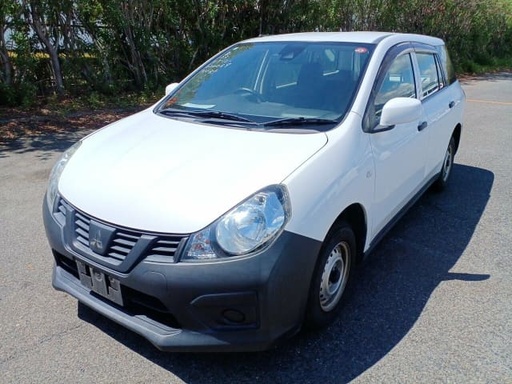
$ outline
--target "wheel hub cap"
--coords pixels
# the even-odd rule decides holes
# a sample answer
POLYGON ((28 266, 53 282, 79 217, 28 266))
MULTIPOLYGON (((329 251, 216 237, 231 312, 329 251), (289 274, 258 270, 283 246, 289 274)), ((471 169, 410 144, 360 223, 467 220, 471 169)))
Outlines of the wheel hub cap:
POLYGON ((338 244, 333 248, 326 261, 321 279, 319 296, 321 309, 327 312, 333 309, 339 301, 341 297, 345 287, 348 275, 350 264, 348 246, 343 242, 338 244))

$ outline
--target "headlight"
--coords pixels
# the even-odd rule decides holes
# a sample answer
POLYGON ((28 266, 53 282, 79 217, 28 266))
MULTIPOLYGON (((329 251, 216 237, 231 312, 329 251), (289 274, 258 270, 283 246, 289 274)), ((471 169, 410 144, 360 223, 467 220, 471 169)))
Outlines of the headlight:
POLYGON ((291 210, 287 191, 284 186, 270 186, 255 194, 231 210, 207 228, 191 236, 183 256, 182 261, 216 259, 225 257, 246 255, 261 250, 272 243, 279 235, 290 218, 291 210))
POLYGON ((67 163, 72 156, 80 146, 82 142, 79 141, 65 151, 54 166, 50 174, 46 197, 47 197, 47 203, 50 209, 53 207, 54 201, 57 195, 58 189, 58 183, 61 175, 67 163))

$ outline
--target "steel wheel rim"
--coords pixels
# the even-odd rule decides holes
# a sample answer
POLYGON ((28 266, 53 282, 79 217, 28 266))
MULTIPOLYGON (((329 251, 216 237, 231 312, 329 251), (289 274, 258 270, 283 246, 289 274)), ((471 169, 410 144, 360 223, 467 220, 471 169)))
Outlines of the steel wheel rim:
POLYGON ((452 149, 452 145, 450 145, 447 150, 445 158, 443 164, 443 181, 446 182, 450 173, 453 163, 452 149))
POLYGON ((340 242, 332 249, 325 263, 321 279, 319 296, 320 306, 323 311, 328 312, 332 310, 337 305, 341 298, 346 285, 350 268, 350 248, 346 242, 340 242))

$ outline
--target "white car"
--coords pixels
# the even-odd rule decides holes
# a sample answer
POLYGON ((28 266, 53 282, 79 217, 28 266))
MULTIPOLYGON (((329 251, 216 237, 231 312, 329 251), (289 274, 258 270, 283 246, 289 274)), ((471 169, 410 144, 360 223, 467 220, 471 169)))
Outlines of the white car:
POLYGON ((261 37, 240 42, 219 53, 178 84, 167 86, 167 95, 152 107, 108 126, 81 140, 65 152, 52 171, 43 209, 46 230, 55 260, 53 286, 70 294, 103 315, 141 335, 163 351, 262 350, 298 332, 303 326, 322 327, 332 322, 343 301, 343 294, 356 264, 364 258, 408 207, 431 185, 440 190, 447 184, 460 140, 465 99, 442 40, 428 36, 374 32, 307 33, 261 37))

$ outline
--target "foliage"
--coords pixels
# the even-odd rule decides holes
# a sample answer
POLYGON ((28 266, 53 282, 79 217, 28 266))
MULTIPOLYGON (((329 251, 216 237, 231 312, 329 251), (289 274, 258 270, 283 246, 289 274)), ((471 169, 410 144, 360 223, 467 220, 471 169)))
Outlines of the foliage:
POLYGON ((150 93, 161 90, 167 83, 178 81, 203 61, 233 42, 258 35, 301 31, 356 30, 384 30, 428 34, 441 37, 446 41, 459 71, 472 71, 512 62, 512 0, 431 0, 427 2, 419 0, 173 0, 92 0, 85 1, 61 0, 0 0, 0 105, 14 105, 29 104, 37 96, 50 97, 55 94, 88 97, 92 106, 105 97, 135 92, 150 93))

